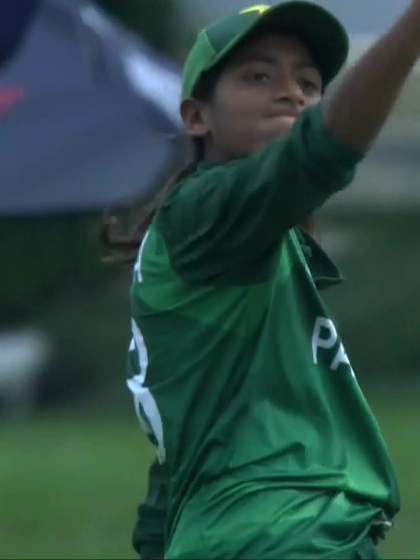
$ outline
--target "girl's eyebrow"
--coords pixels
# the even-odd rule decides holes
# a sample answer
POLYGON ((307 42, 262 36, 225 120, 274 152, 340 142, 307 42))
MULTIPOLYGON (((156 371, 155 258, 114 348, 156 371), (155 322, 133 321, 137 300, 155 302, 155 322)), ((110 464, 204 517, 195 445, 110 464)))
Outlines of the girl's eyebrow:
POLYGON ((272 65, 276 65, 276 59, 265 53, 259 52, 252 52, 243 55, 239 59, 237 63, 241 65, 254 62, 263 62, 272 65))
MULTIPOLYGON (((245 54, 238 59, 237 64, 242 66, 249 63, 258 62, 262 62, 273 66, 277 65, 278 61, 276 58, 265 53, 256 51, 245 54)), ((313 69, 319 72, 319 70, 314 62, 308 58, 305 57, 305 59, 299 60, 295 66, 301 70, 304 69, 313 69)))

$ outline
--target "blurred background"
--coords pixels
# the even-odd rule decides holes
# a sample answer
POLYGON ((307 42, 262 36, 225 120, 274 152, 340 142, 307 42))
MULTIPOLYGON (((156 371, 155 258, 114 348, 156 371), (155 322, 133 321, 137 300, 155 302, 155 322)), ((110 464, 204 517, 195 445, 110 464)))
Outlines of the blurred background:
MULTIPOLYGON (((125 362, 129 331, 128 292, 132 270, 105 264, 99 233, 103 215, 118 214, 127 232, 135 217, 169 174, 181 166, 186 157, 177 110, 180 66, 198 28, 218 15, 253 4, 242 0, 32 0, 31 17, 22 28, 22 39, 0 70, 0 391, 0 558, 135 558, 130 543, 136 508, 144 493, 147 469, 154 453, 139 429, 125 383, 125 362)), ((319 239, 338 262, 348 281, 326 295, 360 382, 381 425, 400 478, 403 507, 395 528, 381 548, 383 558, 420 558, 420 437, 420 75, 416 68, 372 153, 364 162, 352 187, 328 203, 317 216, 319 239)), ((320 2, 342 19, 352 35, 352 60, 392 23, 409 1, 397 0, 329 0, 320 2)), ((6 35, 0 21, 0 50, 6 35)))

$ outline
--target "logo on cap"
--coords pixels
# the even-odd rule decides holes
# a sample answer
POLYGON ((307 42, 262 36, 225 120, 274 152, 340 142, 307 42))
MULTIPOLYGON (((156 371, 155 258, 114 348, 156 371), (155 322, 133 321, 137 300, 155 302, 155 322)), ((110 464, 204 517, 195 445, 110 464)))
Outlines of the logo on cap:
POLYGON ((255 5, 241 11, 240 13, 241 15, 254 12, 258 12, 260 15, 262 14, 270 8, 270 6, 268 5, 255 5))

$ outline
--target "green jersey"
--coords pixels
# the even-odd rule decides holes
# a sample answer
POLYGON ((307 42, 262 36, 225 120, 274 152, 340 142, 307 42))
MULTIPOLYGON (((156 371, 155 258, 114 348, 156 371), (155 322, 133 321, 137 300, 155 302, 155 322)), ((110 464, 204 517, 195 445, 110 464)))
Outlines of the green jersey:
POLYGON ((158 457, 167 474, 164 547, 168 558, 293 557, 292 552, 318 559, 333 539, 340 552, 365 537, 372 522, 382 513, 391 518, 400 507, 396 481, 380 431, 360 388, 338 333, 319 295, 319 290, 340 280, 338 270, 314 240, 296 225, 329 197, 350 182, 362 154, 339 143, 324 126, 320 107, 305 111, 288 135, 252 156, 221 165, 202 164, 171 191, 144 238, 134 272, 132 291, 133 340, 130 347, 130 386, 140 419, 156 446, 158 457), (298 552, 293 548, 293 539, 298 533, 305 542, 298 552), (318 538, 312 537, 316 523, 318 538))

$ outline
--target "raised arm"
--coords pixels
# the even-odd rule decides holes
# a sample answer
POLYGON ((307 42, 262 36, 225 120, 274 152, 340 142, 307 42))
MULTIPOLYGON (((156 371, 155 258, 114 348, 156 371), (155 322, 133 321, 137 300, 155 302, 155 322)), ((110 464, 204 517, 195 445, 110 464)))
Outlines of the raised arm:
POLYGON ((381 129, 397 98, 406 79, 420 54, 420 0, 413 0, 410 5, 393 27, 371 47, 347 73, 335 92, 325 104, 324 111, 324 118, 327 128, 342 142, 352 147, 363 150, 368 149, 381 129))
POLYGON ((173 191, 163 205, 157 219, 158 226, 168 248, 173 266, 184 279, 190 282, 213 281, 228 274, 234 277, 252 274, 262 269, 262 262, 268 263, 286 231, 303 220, 335 193, 352 181, 358 163, 364 156, 384 124, 402 88, 420 53, 420 0, 415 0, 390 30, 373 45, 347 73, 333 94, 318 107, 306 109, 288 134, 251 156, 220 165, 204 166, 184 182, 181 189, 173 191))

